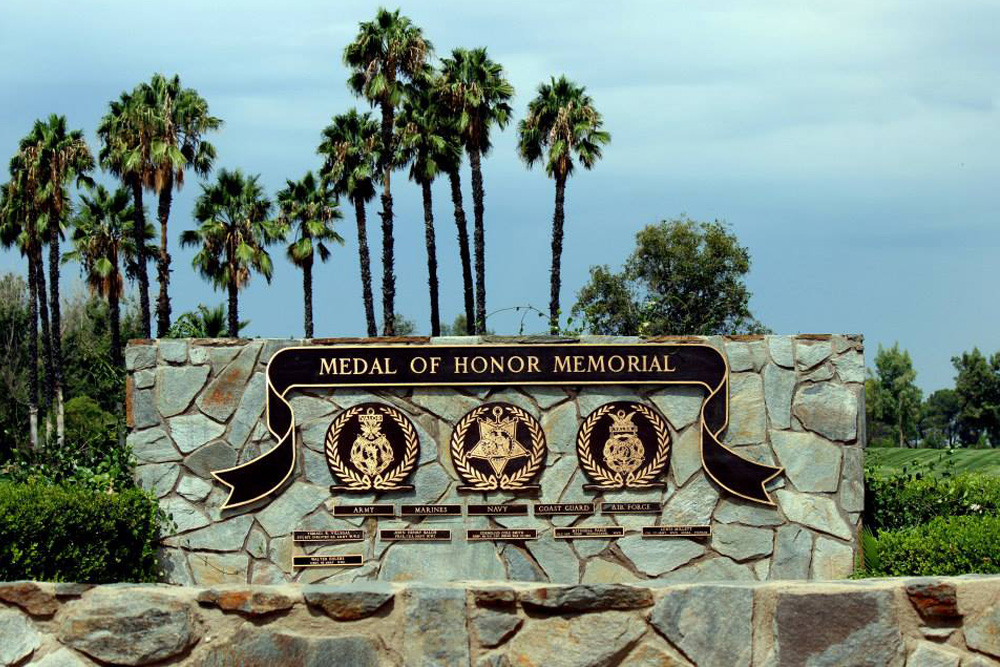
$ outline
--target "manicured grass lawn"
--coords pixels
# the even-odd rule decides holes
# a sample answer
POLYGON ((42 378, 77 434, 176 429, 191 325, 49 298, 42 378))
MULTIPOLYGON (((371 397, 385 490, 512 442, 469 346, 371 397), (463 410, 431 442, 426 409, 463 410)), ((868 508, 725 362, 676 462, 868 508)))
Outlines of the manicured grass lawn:
MULTIPOLYGON (((903 467, 930 463, 938 461, 954 461, 950 469, 954 473, 974 472, 1000 476, 1000 449, 956 449, 949 457, 944 450, 932 449, 886 448, 869 448, 866 453, 870 461, 874 460, 879 468, 888 473, 902 472, 903 467)), ((946 463, 937 463, 933 466, 938 470, 948 468, 946 463)))

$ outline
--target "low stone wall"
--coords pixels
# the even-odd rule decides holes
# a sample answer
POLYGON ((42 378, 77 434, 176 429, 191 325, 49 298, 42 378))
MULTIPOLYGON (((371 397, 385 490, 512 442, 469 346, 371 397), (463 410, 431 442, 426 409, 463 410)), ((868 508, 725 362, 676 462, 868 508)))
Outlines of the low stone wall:
POLYGON ((1000 577, 961 578, 825 583, 699 584, 658 587, 607 584, 569 586, 458 584, 437 586, 372 583, 344 585, 203 588, 118 585, 90 588, 74 585, 22 583, 0 584, 0 666, 29 664, 50 667, 159 664, 213 666, 376 666, 577 667, 622 666, 887 665, 914 667, 983 667, 1000 664, 1000 577))
MULTIPOLYGON (((164 575, 167 582, 184 584, 257 583, 375 580, 402 581, 501 580, 564 583, 841 578, 852 573, 863 501, 864 357, 861 336, 814 335, 804 336, 706 337, 701 339, 725 353, 730 368, 730 420, 723 442, 744 457, 786 468, 784 474, 767 485, 778 505, 764 508, 720 491, 702 469, 698 420, 704 391, 693 387, 650 388, 641 386, 488 388, 336 389, 296 390, 291 399, 297 422, 299 454, 296 474, 278 495, 232 511, 220 511, 227 492, 209 473, 253 459, 275 445, 263 422, 266 364, 280 348, 311 343, 297 340, 188 340, 132 341, 127 348, 129 441, 138 460, 138 482, 155 493, 177 527, 164 541, 164 575), (483 401, 504 401, 522 407, 540 421, 548 442, 548 458, 540 479, 540 502, 653 501, 665 504, 660 517, 629 515, 578 517, 429 517, 416 526, 453 529, 454 539, 446 543, 381 543, 375 529, 414 525, 400 521, 333 518, 334 502, 465 503, 447 446, 455 421, 483 401), (420 437, 420 458, 412 492, 333 498, 329 488, 334 482, 324 455, 324 437, 333 418, 343 410, 370 399, 390 403, 410 416, 420 437), (574 446, 581 420, 599 405, 625 397, 656 407, 670 422, 671 458, 664 490, 587 493, 574 446), (366 542, 307 549, 305 553, 364 555, 363 567, 292 570, 292 530, 358 529, 367 529, 366 542), (642 526, 659 523, 712 525, 711 539, 648 540, 637 533, 642 526), (465 542, 465 528, 539 528, 540 539, 518 543, 465 542), (553 527, 611 524, 625 527, 625 538, 554 540, 553 527)), ((540 342, 507 338, 441 338, 421 343, 540 342)), ((638 338, 585 337, 561 342, 641 344, 638 338)), ((510 494, 474 494, 471 502, 508 503, 510 494)))

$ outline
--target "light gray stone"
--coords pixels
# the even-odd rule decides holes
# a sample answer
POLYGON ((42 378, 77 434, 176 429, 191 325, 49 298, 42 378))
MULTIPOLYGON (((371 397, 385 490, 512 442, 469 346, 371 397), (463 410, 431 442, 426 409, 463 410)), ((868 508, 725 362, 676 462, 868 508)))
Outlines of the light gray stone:
POLYGON ((171 435, 176 446, 185 454, 190 453, 212 440, 221 436, 225 432, 225 427, 200 414, 193 414, 174 417, 168 420, 171 435))
POLYGON ((800 378, 804 381, 813 382, 826 382, 834 377, 833 369, 830 364, 823 364, 800 378))
POLYGON ((497 402, 510 403, 523 409, 533 416, 537 419, 540 415, 540 410, 529 398, 520 392, 512 388, 506 388, 493 391, 488 397, 487 402, 497 402))
POLYGON ((33 667, 86 667, 86 665, 71 649, 61 648, 32 663, 33 667))
POLYGON ((193 452, 184 459, 184 465, 192 472, 202 478, 212 480, 211 472, 232 467, 236 464, 237 458, 236 452, 223 441, 216 441, 202 447, 193 452))
POLYGON ((795 371, 781 369, 778 365, 769 364, 764 367, 763 376, 764 390, 767 412, 772 428, 789 429, 791 425, 791 416, 792 400, 795 383, 795 371))
POLYGON ((395 598, 395 591, 391 585, 383 582, 366 582, 349 585, 328 585, 308 587, 304 592, 306 602, 311 607, 338 621, 350 621, 368 617, 380 610, 395 598))
POLYGON ((138 389, 146 389, 154 386, 155 380, 155 372, 151 370, 143 370, 139 371, 136 371, 133 375, 135 386, 138 389))
POLYGON ((542 487, 542 493, 541 502, 548 503, 554 503, 558 501, 570 478, 577 469, 578 465, 575 455, 568 454, 563 456, 554 462, 547 462, 542 474, 539 479, 542 487))
POLYGON ((179 469, 175 463, 159 463, 157 464, 141 465, 136 467, 135 471, 136 481, 140 487, 153 493, 156 497, 161 498, 171 491, 178 477, 179 469))
POLYGON ((307 481, 314 484, 328 486, 334 483, 333 477, 328 465, 325 455, 310 449, 302 447, 299 451, 302 461, 302 467, 305 479, 307 481))
POLYGON ((293 411, 296 423, 303 424, 320 418, 332 414, 335 408, 333 404, 325 399, 306 395, 299 394, 291 397, 290 403, 293 411))
POLYGON ((184 475, 177 486, 177 493, 184 498, 192 502, 199 502, 205 500, 212 489, 212 484, 198 477, 190 475, 184 475))
POLYGON ((152 345, 135 345, 129 344, 126 349, 125 354, 126 369, 132 371, 152 367, 156 364, 156 347, 152 345))
POLYGON ((470 663, 469 643, 466 625, 466 591, 446 588, 414 588, 410 589, 406 597, 401 647, 405 664, 416 666, 464 665, 470 663))
POLYGON ((793 403, 793 413, 806 429, 816 432, 832 440, 843 441, 852 441, 857 437, 858 399, 855 390, 849 387, 826 383, 807 385, 799 388, 796 392, 793 403))
POLYGON ((699 586, 699 587, 668 592, 657 602, 650 615, 652 625, 697 665, 727 665, 749 667, 751 658, 752 636, 753 590, 747 588, 720 586, 699 586))
POLYGON ((205 366, 182 366, 180 367, 159 367, 156 371, 156 405, 161 416, 170 417, 184 412, 204 385, 209 375, 209 368, 205 366))
POLYGON ((690 524, 705 525, 710 522, 714 509, 719 499, 719 493, 713 485, 704 474, 699 474, 667 500, 663 513, 663 522, 670 524, 690 524))
MULTIPOLYGON (((324 420, 318 420, 309 424, 301 425, 299 433, 299 441, 306 447, 318 452, 324 451, 326 435, 329 429, 330 423, 324 420)), ((421 441, 421 456, 423 449, 423 444, 421 441)))
POLYGON ((666 539, 660 540, 644 538, 640 535, 629 535, 616 541, 617 546, 630 561, 637 570, 651 576, 660 576, 678 568, 701 556, 705 553, 705 546, 698 541, 687 539, 666 539))
POLYGON ((445 494, 452 480, 439 463, 430 463, 417 469, 413 477, 416 496, 414 501, 422 503, 428 503, 437 501, 445 494))
POLYGON ((226 584, 242 584, 247 582, 249 563, 249 558, 245 554, 233 553, 190 552, 189 561, 195 583, 200 586, 208 586, 226 584))
POLYGON ((1000 603, 997 603, 983 612, 978 618, 970 619, 966 622, 965 633, 966 644, 972 649, 987 654, 996 658, 1000 658, 1000 603))
POLYGON ((851 538, 851 529, 840 514, 834 501, 827 497, 796 493, 785 489, 781 489, 776 492, 781 509, 789 520, 828 534, 847 540, 851 538))
POLYGON ((812 579, 827 580, 843 579, 849 577, 854 569, 854 553, 850 545, 821 536, 820 535, 816 540, 812 562, 812 579))
POLYGON ((240 347, 230 346, 224 347, 211 347, 208 353, 210 363, 215 373, 220 372, 222 368, 233 360, 240 351, 240 347))
POLYGON ((255 373, 250 379, 244 390, 238 406, 230 423, 229 432, 227 439, 234 447, 240 447, 245 443, 249 435, 258 424, 265 405, 266 395, 266 378, 264 373, 255 373))
POLYGON ((542 410, 547 410, 551 408, 555 405, 568 399, 567 393, 561 387, 530 387, 525 390, 532 397, 542 410))
POLYGON ((574 402, 566 402, 546 413, 541 420, 541 424, 546 436, 547 446, 550 452, 557 453, 567 453, 575 451, 578 426, 577 410, 574 402))
POLYGON ((548 534, 543 534, 537 539, 527 543, 527 547, 535 559, 547 575, 549 582, 563 584, 578 584, 580 579, 579 563, 567 540, 557 540, 548 534))
POLYGON ((267 536, 263 531, 254 526, 249 533, 246 544, 246 550, 249 555, 255 558, 265 558, 267 554, 267 536))
POLYGON ((841 380, 846 383, 863 383, 865 380, 865 371, 864 356, 862 352, 851 349, 845 352, 834 359, 833 364, 841 380))
POLYGON ((840 494, 840 504, 845 511, 852 512, 861 512, 864 508, 864 449, 860 447, 845 447, 842 478, 840 494))
POLYGON ((676 484, 682 486, 697 472, 702 468, 701 449, 701 431, 699 425, 694 425, 682 431, 672 442, 670 465, 676 484))
POLYGON ((513 665, 556 667, 609 667, 618 663, 646 632, 644 620, 626 612, 611 611, 598 614, 585 614, 573 616, 558 616, 534 620, 521 630, 508 645, 508 655, 513 665))
POLYGON ((504 570, 493 544, 484 542, 471 543, 453 541, 438 543, 433 542, 394 544, 385 552, 378 578, 384 581, 404 582, 409 581, 440 582, 445 581, 504 580, 504 570))
POLYGON ((587 562, 581 582, 583 584, 620 584, 639 582, 641 578, 627 568, 616 562, 600 558, 593 558, 587 562))
POLYGON ((176 533, 182 533, 204 527, 210 523, 209 519, 194 505, 179 497, 170 497, 160 502, 160 506, 171 518, 176 527, 176 533))
POLYGON ((163 573, 163 578, 164 582, 175 585, 186 586, 194 585, 194 581, 187 563, 186 555, 180 549, 166 548, 161 548, 158 552, 159 564, 160 568, 163 573))
POLYGON ((774 533, 769 528, 758 528, 736 524, 718 524, 713 527, 711 542, 712 548, 717 552, 739 562, 768 555, 773 551, 773 545, 774 533))
POLYGON ((189 350, 189 362, 195 365, 200 365, 209 363, 209 348, 198 345, 192 345, 189 350))
POLYGON ((731 372, 755 371, 760 369, 766 359, 766 354, 763 341, 737 341, 727 340, 724 344, 725 351, 731 372))
POLYGON ((756 577, 750 567, 744 564, 739 564, 726 557, 719 556, 700 561, 666 574, 656 579, 648 580, 647 584, 653 586, 692 583, 755 581, 756 577))
POLYGON ((962 655, 930 642, 920 641, 916 646, 907 659, 906 663, 907 667, 959 667, 962 655))
POLYGON ((198 396, 197 405, 200 411, 218 421, 227 421, 236 409, 254 369, 260 344, 248 344, 239 353, 236 358, 211 381, 206 389, 198 396))
POLYGON ((725 434, 725 442, 734 445, 758 444, 764 441, 767 421, 762 378, 757 373, 744 373, 730 375, 729 424, 725 434))
MULTIPOLYGON (((411 401, 415 404, 448 422, 453 424, 460 419, 469 411, 478 406, 479 402, 470 397, 459 394, 448 388, 419 388, 414 391, 411 401)), ((335 398, 338 404, 345 408, 339 398, 335 398)), ((336 396, 341 396, 340 391, 336 396)))
POLYGON ((514 635, 523 623, 523 619, 519 618, 513 611, 509 611, 489 609, 481 609, 476 612, 471 619, 475 634, 482 646, 489 648, 496 647, 514 635))
POLYGON ((159 428, 153 428, 140 431, 132 431, 127 438, 127 443, 136 457, 141 462, 149 462, 160 463, 170 461, 177 461, 181 459, 181 455, 176 449, 163 429, 159 428))
POLYGON ((621 400, 634 400, 634 392, 632 388, 616 386, 590 386, 582 388, 577 397, 577 401, 581 417, 585 419, 589 414, 604 404, 621 400))
POLYGON ((537 582, 545 582, 547 579, 544 573, 521 549, 511 544, 507 544, 502 547, 501 555, 507 570, 507 579, 514 581, 537 582))
POLYGON ((41 646, 41 637, 27 617, 15 610, 0 608, 0 640, 0 664, 5 667, 15 665, 31 654, 41 646))
POLYGON ((690 664, 684 657, 663 641, 655 637, 642 643, 621 663, 620 667, 684 667, 690 664))
POLYGON ((257 520, 267 533, 272 537, 276 537, 286 535, 295 530, 304 517, 312 512, 321 505, 329 496, 329 490, 317 486, 296 482, 278 496, 265 508, 256 513, 257 520))
POLYGON ((775 526, 780 525, 785 522, 778 513, 777 508, 752 503, 733 498, 727 498, 722 500, 716 509, 714 519, 723 523, 737 523, 752 526, 775 526))
POLYGON ((179 537, 170 538, 165 542, 171 546, 182 546, 189 549, 207 551, 237 551, 243 547, 254 518, 250 515, 242 515, 221 522, 217 522, 179 537))
POLYGON ((830 341, 826 340, 796 340, 796 359, 799 370, 808 370, 818 365, 831 356, 832 352, 832 346, 830 341))
POLYGON ((131 427, 135 429, 141 429, 160 424, 160 418, 156 411, 155 398, 155 391, 152 389, 134 391, 131 406, 131 427))
POLYGON ((649 398, 668 420, 675 430, 679 431, 691 424, 700 416, 701 408, 705 395, 704 390, 698 387, 682 385, 678 385, 650 394, 649 398))
POLYGON ((157 345, 161 362, 180 364, 186 362, 188 354, 188 344, 186 340, 172 339, 160 339, 157 345))
POLYGON ((201 667, 230 667, 237 665, 249 667, 293 665, 297 667, 326 667, 330 665, 349 665, 353 667, 377 667, 382 664, 379 658, 380 644, 377 639, 359 635, 352 635, 332 637, 300 634, 284 629, 260 628, 247 624, 242 626, 230 637, 226 637, 210 647, 200 663, 201 667))
POLYGON ((795 524, 789 524, 778 527, 775 542, 775 548, 770 571, 771 579, 807 579, 809 575, 813 541, 810 532, 795 524))
POLYGON ((785 469, 785 475, 800 492, 837 492, 841 474, 842 448, 814 434, 785 431, 770 431, 769 435, 772 447, 780 463, 785 469))
POLYGON ((776 336, 772 335, 766 337, 768 350, 771 358, 774 363, 786 368, 793 368, 794 364, 794 350, 792 337, 787 336, 776 336))

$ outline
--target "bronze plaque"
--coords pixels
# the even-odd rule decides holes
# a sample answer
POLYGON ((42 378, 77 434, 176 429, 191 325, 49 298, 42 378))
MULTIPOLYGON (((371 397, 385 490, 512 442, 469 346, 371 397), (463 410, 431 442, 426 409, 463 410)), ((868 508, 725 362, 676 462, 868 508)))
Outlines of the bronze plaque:
POLYGON ((470 516, 487 516, 491 515, 506 516, 527 516, 528 512, 528 506, 524 504, 468 504, 466 513, 470 516))
POLYGON ((400 515, 405 517, 422 516, 437 516, 462 515, 462 506, 459 504, 403 504, 400 508, 400 515))
POLYGON ((541 516, 564 515, 592 515, 595 511, 595 507, 594 503, 564 503, 546 504, 538 503, 534 505, 534 516, 541 516))
POLYGON ((422 529, 408 528, 406 529, 382 529, 379 534, 381 541, 451 541, 451 530, 445 529, 422 529))
POLYGON ((374 491, 413 490, 413 486, 402 484, 416 466, 419 455, 419 437, 411 421, 401 411, 390 405, 379 403, 363 403, 344 411, 332 422, 327 433, 325 450, 330 471, 342 485, 330 487, 333 492, 355 492, 362 493, 374 491))
POLYGON ((643 537, 661 537, 665 538, 672 537, 711 537, 711 525, 663 525, 661 526, 643 526, 642 531, 643 537))
POLYGON ((658 480, 667 468, 670 451, 670 438, 666 420, 654 408, 635 401, 618 401, 600 406, 585 419, 579 430, 576 444, 578 457, 582 470, 593 483, 583 487, 590 490, 664 487, 663 483, 658 480))
POLYGON ((358 566, 362 565, 364 561, 362 554, 348 554, 346 555, 299 555, 293 556, 293 567, 297 568, 320 567, 335 567, 358 566))
POLYGON ((457 488, 462 491, 523 490, 537 490, 540 486, 532 484, 544 464, 547 450, 544 433, 538 421, 524 409, 508 403, 487 403, 470 411, 455 425, 450 444, 451 456, 458 475, 465 485, 457 488))
POLYGON ((333 508, 333 517, 340 517, 363 516, 372 517, 395 517, 395 507, 391 504, 364 504, 362 505, 335 505, 333 508))
POLYGON ((293 531, 293 542, 338 542, 361 541, 365 539, 365 531, 360 529, 348 529, 346 530, 305 530, 293 531))
POLYGON ((629 513, 641 513, 645 514, 652 513, 660 513, 664 504, 660 502, 601 502, 601 512, 604 514, 629 513))
POLYGON ((533 540, 538 538, 537 529, 471 529, 467 531, 467 541, 510 541, 533 540))
POLYGON ((624 536, 624 526, 607 526, 579 527, 554 527, 554 537, 557 539, 578 539, 601 538, 616 538, 624 536))

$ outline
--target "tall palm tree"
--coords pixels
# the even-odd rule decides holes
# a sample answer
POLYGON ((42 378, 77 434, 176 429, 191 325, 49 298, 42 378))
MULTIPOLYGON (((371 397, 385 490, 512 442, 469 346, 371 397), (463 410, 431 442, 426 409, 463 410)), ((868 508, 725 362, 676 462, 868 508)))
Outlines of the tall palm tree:
POLYGON ((321 173, 323 180, 331 183, 335 193, 351 202, 354 206, 358 238, 358 249, 363 297, 368 337, 378 336, 375 317, 369 247, 367 238, 365 205, 375 197, 375 185, 378 179, 376 164, 379 141, 379 125, 368 113, 361 114, 352 108, 349 112, 333 117, 332 123, 323 130, 322 140, 316 152, 326 157, 321 173))
POLYGON ((321 261, 326 262, 331 255, 326 243, 333 242, 343 245, 343 238, 334 230, 333 223, 343 217, 335 194, 327 182, 318 181, 310 170, 300 181, 286 180, 286 188, 276 193, 280 212, 279 221, 294 235, 287 249, 288 259, 303 271, 304 319, 305 338, 313 338, 313 319, 312 294, 313 290, 312 269, 317 252, 321 261))
POLYGON ((564 204, 566 183, 574 168, 574 157, 586 169, 591 169, 602 156, 602 147, 611 141, 610 134, 602 129, 603 121, 584 87, 562 76, 540 85, 536 97, 529 102, 527 115, 518 125, 518 153, 529 167, 544 159, 547 174, 555 180, 555 207, 553 219, 550 300, 550 331, 557 334, 559 325, 561 274, 561 259, 564 225, 564 204))
POLYGON ((49 256, 49 294, 50 328, 57 437, 60 444, 64 441, 64 422, 62 392, 61 322, 59 298, 60 250, 59 245, 66 219, 71 209, 67 187, 74 181, 78 185, 92 183, 89 174, 94 168, 94 160, 81 130, 67 130, 66 117, 53 114, 45 121, 37 120, 29 134, 21 142, 19 151, 25 158, 39 216, 39 227, 43 220, 48 232, 49 256))
POLYGON ((191 168, 199 176, 207 176, 211 171, 216 155, 215 147, 204 138, 208 132, 218 130, 223 122, 210 114, 207 101, 192 88, 183 88, 177 74, 169 78, 156 73, 149 83, 140 85, 136 90, 139 105, 145 109, 151 127, 152 139, 146 185, 158 195, 158 218, 160 226, 160 246, 157 267, 159 290, 156 309, 158 338, 164 336, 169 332, 171 308, 169 294, 170 268, 171 258, 168 249, 168 224, 173 191, 183 186, 185 169, 191 168))
POLYGON ((254 270, 270 282, 274 265, 265 247, 280 240, 280 224, 270 218, 272 205, 259 182, 259 175, 247 176, 240 169, 232 170, 221 169, 214 184, 202 185, 202 192, 195 202, 194 217, 201 224, 197 229, 184 231, 181 237, 181 245, 200 247, 192 262, 193 267, 218 287, 228 291, 228 320, 230 337, 237 338, 239 331, 238 294, 249 282, 254 270))
POLYGON ((351 89, 381 109, 381 150, 379 154, 379 165, 382 172, 383 294, 383 335, 395 335, 395 287, 392 197, 391 192, 391 172, 395 166, 394 111, 402 99, 404 84, 422 75, 427 70, 427 61, 432 51, 432 45, 423 35, 421 30, 397 10, 393 13, 380 7, 374 20, 360 23, 358 33, 353 41, 344 49, 343 63, 352 69, 348 82, 351 89))
POLYGON ((148 109, 143 109, 131 93, 122 92, 118 100, 111 100, 107 114, 99 122, 97 133, 100 143, 98 157, 101 167, 116 176, 131 191, 133 220, 131 228, 134 235, 133 244, 138 252, 134 266, 139 295, 140 326, 143 337, 151 338, 151 324, 149 290, 149 280, 147 268, 146 244, 142 236, 147 226, 143 201, 143 186, 150 178, 152 138, 148 109))
POLYGON ((439 103, 437 107, 439 114, 439 128, 450 145, 448 152, 449 159, 441 161, 440 167, 448 176, 456 226, 463 282, 464 318, 465 323, 463 329, 454 331, 454 335, 466 334, 471 335, 475 333, 475 305, 473 277, 467 221, 464 210, 460 171, 462 160, 462 146, 458 129, 460 117, 455 115, 450 108, 439 103))
POLYGON ((460 151, 457 144, 449 140, 449 134, 438 111, 438 106, 431 90, 431 82, 427 81, 410 86, 400 113, 396 120, 399 133, 400 157, 403 162, 410 164, 409 178, 421 186, 425 225, 425 240, 427 255, 431 326, 431 336, 441 335, 436 248, 431 185, 445 166, 459 161, 455 153, 460 151))
POLYGON ((485 48, 469 49, 453 49, 451 57, 442 59, 441 74, 441 94, 443 99, 458 115, 460 136, 470 161, 474 204, 474 234, 476 282, 476 333, 484 333, 486 313, 484 203, 485 197, 480 159, 488 154, 492 146, 490 133, 493 126, 503 129, 509 121, 512 111, 509 103, 515 91, 507 80, 502 66, 489 58, 485 48))

